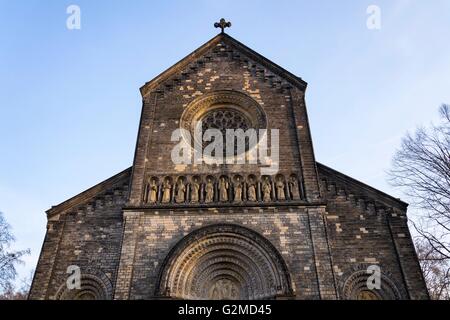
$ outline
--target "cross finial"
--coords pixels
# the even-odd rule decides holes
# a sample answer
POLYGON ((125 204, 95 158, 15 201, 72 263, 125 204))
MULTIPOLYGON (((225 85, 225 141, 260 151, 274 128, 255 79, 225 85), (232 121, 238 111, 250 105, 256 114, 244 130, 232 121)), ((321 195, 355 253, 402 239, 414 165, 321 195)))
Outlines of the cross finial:
POLYGON ((221 28, 221 33, 224 33, 224 29, 228 27, 228 28, 231 27, 231 22, 225 22, 227 21, 223 18, 221 18, 220 21, 215 23, 214 26, 216 28, 221 28))

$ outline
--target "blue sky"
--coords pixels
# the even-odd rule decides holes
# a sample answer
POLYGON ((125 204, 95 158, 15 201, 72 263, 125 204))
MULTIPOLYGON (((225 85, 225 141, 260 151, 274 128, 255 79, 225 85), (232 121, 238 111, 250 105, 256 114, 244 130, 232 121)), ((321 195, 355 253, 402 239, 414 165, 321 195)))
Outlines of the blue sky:
POLYGON ((32 254, 26 258, 26 265, 19 268, 21 277, 26 276, 36 263, 45 232, 45 210, 126 168, 132 163, 141 105, 139 87, 211 38, 218 32, 211 25, 222 16, 232 21, 233 26, 228 32, 232 36, 308 82, 307 105, 317 160, 382 190, 400 197, 402 192, 393 189, 387 184, 385 171, 389 168, 391 158, 406 131, 437 119, 437 108, 442 102, 450 103, 450 0, 421 1, 417 0, 355 1, 205 1, 70 1, 0 0, 0 209, 10 223, 17 238, 16 248, 31 248, 32 254), (81 30, 66 29, 66 7, 76 3, 81 9, 81 30), (373 4, 381 8, 381 30, 370 30, 366 27, 367 7, 373 4))

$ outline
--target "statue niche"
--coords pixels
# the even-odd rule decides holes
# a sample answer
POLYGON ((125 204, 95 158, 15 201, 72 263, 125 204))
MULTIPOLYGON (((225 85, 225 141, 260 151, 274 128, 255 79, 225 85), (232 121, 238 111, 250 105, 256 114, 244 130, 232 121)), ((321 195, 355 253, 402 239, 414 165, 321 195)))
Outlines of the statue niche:
POLYGON ((272 188, 271 183, 271 182, 267 176, 266 175, 263 179, 262 185, 263 197, 263 201, 265 202, 269 202, 272 200, 271 195, 272 188))
POLYGON ((175 202, 178 203, 183 203, 185 202, 186 186, 183 180, 184 180, 183 178, 179 178, 177 184, 176 183, 175 196, 175 202))
POLYGON ((222 202, 227 202, 228 200, 228 193, 229 185, 228 181, 226 177, 222 176, 220 179, 219 186, 219 200, 222 202))
POLYGON ((217 203, 235 203, 240 204, 244 202, 256 202, 260 201, 265 202, 296 200, 301 200, 301 192, 296 174, 291 174, 287 180, 284 175, 279 174, 272 178, 272 177, 265 175, 259 178, 252 174, 245 178, 238 174, 232 176, 222 175, 220 176, 208 175, 204 177, 196 175, 190 177, 182 176, 177 177, 165 176, 151 176, 146 178, 142 198, 142 203, 151 205, 162 204, 195 204, 202 203, 206 204, 217 203))
POLYGON ((300 198, 299 190, 298 185, 298 181, 296 176, 295 175, 291 175, 291 176, 288 183, 289 195, 292 200, 299 200, 300 198))
POLYGON ((166 178, 163 183, 162 190, 163 190, 162 203, 170 203, 171 199, 171 193, 172 187, 170 178, 166 178))
POLYGON ((282 201, 286 199, 285 192, 285 190, 284 177, 280 175, 277 178, 275 186, 276 188, 277 200, 282 201))
POLYGON ((150 182, 149 189, 148 202, 153 204, 157 202, 157 198, 158 190, 157 180, 154 178, 152 178, 150 182))
POLYGON ((190 186, 191 188, 191 201, 192 203, 196 203, 199 202, 199 196, 200 186, 199 179, 198 177, 194 177, 190 186))
POLYGON ((254 202, 257 201, 256 190, 256 178, 255 178, 252 176, 251 175, 248 179, 247 190, 247 197, 248 201, 254 202))
POLYGON ((242 202, 242 192, 243 186, 242 179, 240 176, 236 176, 235 181, 233 186, 234 188, 234 202, 242 202))
POLYGON ((214 185, 213 181, 211 177, 207 177, 207 181, 205 187, 205 203, 212 203, 214 200, 214 185))

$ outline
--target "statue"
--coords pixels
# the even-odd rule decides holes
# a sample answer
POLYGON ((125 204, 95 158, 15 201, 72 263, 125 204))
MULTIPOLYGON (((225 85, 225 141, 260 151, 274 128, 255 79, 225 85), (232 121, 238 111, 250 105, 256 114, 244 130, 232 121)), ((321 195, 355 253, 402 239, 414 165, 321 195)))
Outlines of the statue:
POLYGON ((271 200, 271 191, 272 189, 270 181, 268 178, 269 177, 265 177, 262 184, 263 197, 263 201, 266 202, 270 202, 271 200))
POLYGON ((211 295, 211 299, 214 300, 218 300, 222 297, 220 297, 218 288, 215 285, 214 287, 211 295))
POLYGON ((193 203, 197 203, 199 200, 199 195, 200 185, 197 178, 195 178, 191 184, 191 202, 193 203))
POLYGON ((164 203, 169 203, 171 199, 171 185, 169 180, 165 180, 163 186, 162 185, 163 190, 163 194, 162 201, 164 203))
POLYGON ((285 187, 284 183, 281 178, 276 182, 276 184, 277 196, 278 200, 285 200, 285 196, 284 185, 285 187))
POLYGON ((367 290, 364 290, 356 294, 356 300, 379 300, 379 299, 376 294, 371 291, 367 290))
POLYGON ((149 202, 152 203, 156 203, 157 201, 157 197, 158 187, 155 180, 153 178, 151 181, 150 187, 149 202))
POLYGON ((185 200, 185 193, 186 187, 182 179, 179 179, 177 184, 176 191, 175 202, 178 203, 183 203, 185 200))
POLYGON ((224 202, 228 201, 228 192, 229 184, 225 177, 223 177, 220 179, 219 188, 220 201, 224 202))
POLYGON ((297 180, 295 176, 292 176, 290 179, 288 184, 289 190, 290 195, 292 200, 299 200, 300 198, 298 189, 298 185, 297 180))
POLYGON ((205 203, 210 203, 214 201, 214 185, 209 177, 205 186, 206 197, 205 195, 205 203))
POLYGON ((220 280, 219 280, 215 283, 213 285, 209 290, 209 298, 213 300, 232 300, 239 299, 239 290, 235 283, 230 280, 226 279, 222 279, 220 280))
POLYGON ((249 180, 247 193, 248 199, 248 201, 257 201, 256 194, 256 187, 254 182, 252 181, 254 180, 249 180))
POLYGON ((241 180, 240 182, 240 177, 236 177, 236 181, 234 184, 234 202, 242 202, 242 188, 243 186, 241 180))

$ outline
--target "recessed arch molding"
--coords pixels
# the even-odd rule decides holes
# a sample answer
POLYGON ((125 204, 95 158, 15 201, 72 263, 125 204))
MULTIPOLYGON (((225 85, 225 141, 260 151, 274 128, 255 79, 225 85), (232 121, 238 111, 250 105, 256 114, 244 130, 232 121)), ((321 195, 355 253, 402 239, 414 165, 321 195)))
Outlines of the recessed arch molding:
POLYGON ((159 283, 156 290, 156 296, 168 298, 183 299, 271 299, 293 295, 290 276, 286 265, 282 257, 275 247, 265 238, 253 230, 238 225, 228 224, 215 224, 197 229, 183 238, 171 249, 160 270, 159 283))

